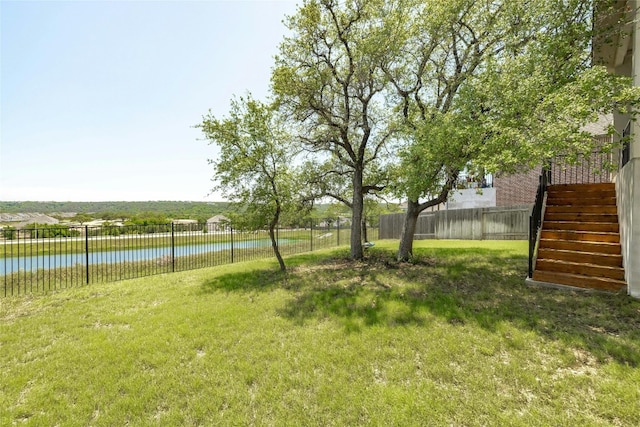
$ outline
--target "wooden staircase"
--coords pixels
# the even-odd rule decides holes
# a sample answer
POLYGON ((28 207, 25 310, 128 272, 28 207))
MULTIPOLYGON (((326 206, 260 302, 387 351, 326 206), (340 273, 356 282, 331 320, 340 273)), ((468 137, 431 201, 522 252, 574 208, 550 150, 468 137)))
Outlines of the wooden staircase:
POLYGON ((626 288, 621 251, 616 202, 615 186, 612 182, 598 184, 576 184, 552 185, 548 187, 546 207, 544 215, 535 268, 532 279, 537 281, 576 287, 612 291, 619 291, 626 288))

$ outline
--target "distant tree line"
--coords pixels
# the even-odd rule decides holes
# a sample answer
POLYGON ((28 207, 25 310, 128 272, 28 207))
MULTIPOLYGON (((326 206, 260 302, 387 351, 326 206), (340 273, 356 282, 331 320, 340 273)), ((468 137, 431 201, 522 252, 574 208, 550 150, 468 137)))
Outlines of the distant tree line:
MULTIPOLYGON (((99 219, 107 221, 103 226, 114 228, 109 234, 118 235, 126 231, 117 229, 116 222, 125 225, 139 225, 148 226, 162 224, 167 224, 176 219, 191 219, 199 222, 188 227, 184 224, 177 225, 181 232, 203 226, 209 218, 219 214, 232 217, 230 204, 226 202, 215 202, 211 203, 199 202, 72 202, 12 202, 0 201, 0 213, 31 213, 35 212, 47 214, 82 225, 94 220, 99 219), (75 213, 75 216, 59 216, 55 213, 75 213)), ((316 227, 322 223, 336 224, 339 217, 350 218, 352 212, 340 203, 316 203, 309 212, 289 214, 282 219, 281 226, 299 227, 308 226, 311 219, 316 227)), ((368 224, 376 227, 379 214, 399 212, 399 207, 394 204, 379 203, 373 199, 368 204, 368 224)), ((32 223, 21 228, 62 228, 62 225, 48 225, 44 227, 40 224, 32 223)), ((4 228, 4 234, 14 236, 15 228, 8 225, 4 228)), ((241 210, 234 212, 242 216, 241 210)))
POLYGON ((168 217, 196 219, 201 218, 208 218, 217 214, 223 214, 229 210, 229 204, 225 202, 194 202, 172 201, 145 201, 123 202, 47 202, 25 201, 0 201, 0 213, 69 213, 88 214, 105 219, 116 219, 127 218, 144 213, 153 213, 162 214, 168 217))

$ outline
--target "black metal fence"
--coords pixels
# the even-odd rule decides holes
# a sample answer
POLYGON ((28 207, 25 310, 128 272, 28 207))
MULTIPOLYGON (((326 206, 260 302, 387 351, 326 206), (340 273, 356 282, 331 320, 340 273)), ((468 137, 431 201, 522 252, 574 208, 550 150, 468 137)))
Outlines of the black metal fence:
POLYGON ((552 179, 552 172, 550 168, 543 168, 540 175, 536 198, 529 221, 529 240, 528 277, 533 278, 534 259, 539 231, 541 227, 543 218, 542 217, 544 198, 552 179))
MULTIPOLYGON (((190 224, 158 224, 117 226, 87 226, 75 227, 53 226, 15 230, 7 227, 0 234, 0 282, 3 286, 3 296, 50 291, 95 283, 115 281, 158 274, 188 270, 265 258, 274 256, 267 230, 237 230, 225 224, 210 223, 190 224)), ((277 229, 277 236, 280 252, 286 256, 350 243, 348 226, 323 221, 321 226, 310 225, 306 227, 277 229)), ((368 239, 377 239, 378 228, 368 228, 368 239)))
POLYGON ((595 150, 589 155, 581 155, 574 159, 571 159, 567 156, 558 156, 549 162, 550 178, 550 183, 557 184, 577 184, 600 183, 607 183, 611 182, 611 176, 613 171, 618 169, 618 165, 615 163, 613 153, 599 150, 595 150))

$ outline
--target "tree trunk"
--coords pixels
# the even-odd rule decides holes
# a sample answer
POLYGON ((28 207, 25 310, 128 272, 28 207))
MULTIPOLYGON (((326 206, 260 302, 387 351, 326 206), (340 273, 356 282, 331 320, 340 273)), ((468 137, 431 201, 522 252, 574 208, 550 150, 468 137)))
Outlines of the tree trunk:
POLYGON ((352 217, 350 243, 350 254, 352 259, 357 260, 362 260, 364 257, 362 242, 362 237, 361 228, 362 224, 364 203, 363 198, 363 171, 361 166, 355 168, 353 176, 353 188, 352 211, 352 217))
POLYGON ((269 224, 269 233, 273 250, 276 257, 278 261, 280 267, 280 271, 286 271, 286 267, 283 259, 280 253, 275 231, 276 226, 278 225, 280 212, 280 207, 278 204, 273 218, 269 224))
POLYGON ((397 261, 407 261, 412 257, 413 241, 418 217, 421 212, 419 202, 409 200, 407 203, 407 209, 401 234, 399 248, 397 256, 397 261))
POLYGON ((275 227, 270 226, 269 231, 270 236, 273 250, 278 261, 280 268, 281 271, 286 271, 286 267, 282 257, 280 253, 279 248, 275 234, 275 227))
POLYGON ((438 197, 432 199, 427 202, 420 204, 419 200, 408 200, 407 205, 407 210, 401 236, 397 257, 398 261, 408 261, 412 255, 413 243, 416 226, 418 217, 421 212, 430 207, 439 205, 447 200, 449 192, 454 186, 460 171, 459 169, 454 169, 449 171, 446 182, 443 186, 438 197))

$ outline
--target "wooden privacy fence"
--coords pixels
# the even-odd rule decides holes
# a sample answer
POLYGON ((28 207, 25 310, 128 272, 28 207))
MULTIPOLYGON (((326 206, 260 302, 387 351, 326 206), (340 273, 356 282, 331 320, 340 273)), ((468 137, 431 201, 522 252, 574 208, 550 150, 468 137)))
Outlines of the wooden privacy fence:
MULTIPOLYGON (((493 207, 447 210, 423 213, 419 218, 416 226, 415 239, 454 239, 477 240, 526 240, 528 237, 529 217, 531 213, 531 205, 503 207, 493 207)), ((381 215, 380 220, 379 239, 399 239, 405 216, 404 212, 399 214, 381 215)))

